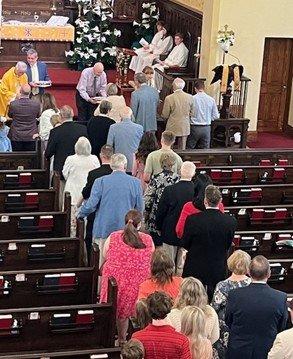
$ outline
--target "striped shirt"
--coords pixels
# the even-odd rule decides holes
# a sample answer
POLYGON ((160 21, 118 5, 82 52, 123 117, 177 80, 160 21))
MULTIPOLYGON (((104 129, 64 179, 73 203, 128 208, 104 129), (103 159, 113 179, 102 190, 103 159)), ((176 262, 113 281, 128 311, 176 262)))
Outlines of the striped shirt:
POLYGON ((132 338, 139 340, 143 344, 145 351, 145 359, 191 359, 192 357, 189 345, 189 339, 184 335, 175 331, 175 329, 169 325, 157 326, 150 324, 144 329, 134 333, 132 338))

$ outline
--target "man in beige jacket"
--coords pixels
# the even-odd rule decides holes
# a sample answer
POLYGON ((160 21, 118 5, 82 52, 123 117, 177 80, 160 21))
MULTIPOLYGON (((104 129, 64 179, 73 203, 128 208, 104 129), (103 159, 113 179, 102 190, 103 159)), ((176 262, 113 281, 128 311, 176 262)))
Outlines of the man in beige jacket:
MULTIPOLYGON (((286 330, 278 334, 268 355, 268 359, 286 359, 293 358, 293 328, 286 330)), ((293 299, 291 299, 289 306, 290 313, 291 317, 291 321, 293 324, 293 299)))
POLYGON ((191 95, 184 92, 183 90, 185 86, 185 81, 177 77, 173 82, 173 89, 174 93, 166 97, 164 104, 163 109, 161 117, 167 120, 166 131, 172 131, 178 139, 178 149, 186 149, 186 144, 187 138, 190 133, 190 118, 195 116, 195 110, 194 103, 193 99, 191 95))

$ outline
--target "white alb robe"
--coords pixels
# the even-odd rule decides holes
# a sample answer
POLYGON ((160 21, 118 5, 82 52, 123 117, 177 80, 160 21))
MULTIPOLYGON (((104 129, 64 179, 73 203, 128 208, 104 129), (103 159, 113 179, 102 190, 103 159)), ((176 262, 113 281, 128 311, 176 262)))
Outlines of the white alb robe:
MULTIPOLYGON (((157 68, 163 72, 165 68, 174 67, 186 67, 187 65, 188 55, 189 51, 183 42, 179 43, 181 44, 175 46, 164 62, 164 65, 157 64, 153 66, 154 69, 157 68)), ((155 84, 156 88, 161 92, 163 84, 163 80, 162 76, 155 71, 155 84)))
POLYGON ((167 37, 163 39, 163 31, 156 33, 149 47, 146 51, 144 48, 137 49, 136 52, 138 56, 133 56, 129 68, 136 73, 142 72, 143 69, 147 66, 152 66, 154 60, 158 58, 162 54, 167 54, 172 48, 173 44, 173 40, 171 36, 167 36, 167 37))

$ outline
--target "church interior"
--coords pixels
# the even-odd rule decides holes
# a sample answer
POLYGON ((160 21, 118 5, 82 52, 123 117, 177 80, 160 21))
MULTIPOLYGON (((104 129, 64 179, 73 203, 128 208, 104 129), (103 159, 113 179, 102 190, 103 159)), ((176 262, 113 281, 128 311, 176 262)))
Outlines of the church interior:
POLYGON ((293 41, 293 0, 0 0, 0 359, 99 359, 262 359, 293 358, 293 41), (219 217, 207 220, 213 208, 219 217), (263 294, 254 286, 267 285, 263 294), (118 171, 121 179, 113 179, 118 171))

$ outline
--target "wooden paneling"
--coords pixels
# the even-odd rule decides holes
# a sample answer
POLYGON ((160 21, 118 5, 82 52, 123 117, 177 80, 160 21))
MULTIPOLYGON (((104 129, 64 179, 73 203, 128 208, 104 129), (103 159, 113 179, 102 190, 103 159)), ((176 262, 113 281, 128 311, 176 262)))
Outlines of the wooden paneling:
POLYGON ((197 38, 201 36, 202 26, 202 14, 196 12, 188 9, 180 5, 167 0, 159 0, 157 1, 160 11, 160 18, 165 20, 171 31, 173 35, 177 32, 181 32, 185 37, 185 43, 189 50, 188 66, 188 70, 194 73, 195 67, 195 60, 194 55, 196 52, 197 42, 197 38))

